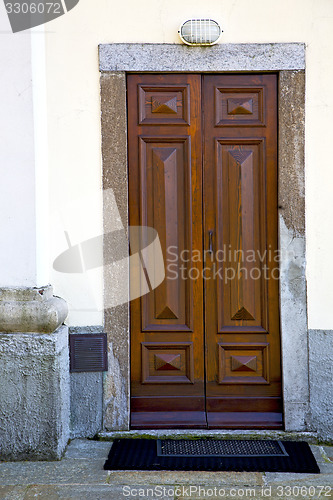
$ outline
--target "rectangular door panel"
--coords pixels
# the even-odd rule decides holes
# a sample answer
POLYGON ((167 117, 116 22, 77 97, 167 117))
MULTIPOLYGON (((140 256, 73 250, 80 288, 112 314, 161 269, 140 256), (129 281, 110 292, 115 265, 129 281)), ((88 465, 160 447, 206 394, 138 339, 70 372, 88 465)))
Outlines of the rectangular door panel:
POLYGON ((216 242, 217 246, 216 257, 223 279, 217 279, 218 333, 249 332, 267 332, 267 327, 265 264, 266 257, 265 246, 266 239, 265 192, 265 170, 263 165, 264 145, 264 139, 245 139, 223 140, 217 139, 216 144, 216 242))
MULTIPOLYGON (((141 225, 155 228, 158 234, 162 249, 164 262, 166 263, 170 249, 180 254, 185 250, 191 248, 191 239, 192 215, 191 204, 190 137, 144 137, 140 136, 140 145, 141 215, 141 225)), ((150 293, 142 297, 142 331, 192 331, 192 299, 193 293, 191 280, 177 279, 180 274, 179 263, 165 267, 165 280, 150 293)), ((161 262, 154 262, 153 266, 160 266, 161 262)))

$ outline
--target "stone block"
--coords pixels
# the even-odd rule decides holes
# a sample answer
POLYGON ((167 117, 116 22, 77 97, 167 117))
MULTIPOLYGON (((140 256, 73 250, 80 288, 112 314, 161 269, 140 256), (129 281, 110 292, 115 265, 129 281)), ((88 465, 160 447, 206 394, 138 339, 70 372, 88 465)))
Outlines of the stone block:
POLYGON ((310 375, 310 402, 313 426, 317 431, 320 438, 325 441, 333 443, 333 414, 332 410, 333 392, 333 342, 332 344, 333 335, 333 331, 309 330, 309 353, 310 375))
MULTIPOLYGON (((71 394, 70 413, 70 433, 71 439, 78 438, 92 438, 102 429, 103 413, 103 372, 72 372, 70 375, 70 390, 71 394)), ((81 334, 101 334, 103 331, 103 327, 99 325, 87 325, 89 326, 69 327, 70 335, 81 334)))
POLYGON ((85 437, 92 438, 102 429, 103 395, 103 374, 100 372, 70 373, 71 399, 71 413, 70 420, 71 438, 85 437))
POLYGON ((62 326, 50 334, 26 333, 0 333, 0 368, 1 378, 0 401, 0 456, 2 460, 41 460, 60 459, 69 439, 69 412, 70 408, 69 375, 68 327, 62 326))

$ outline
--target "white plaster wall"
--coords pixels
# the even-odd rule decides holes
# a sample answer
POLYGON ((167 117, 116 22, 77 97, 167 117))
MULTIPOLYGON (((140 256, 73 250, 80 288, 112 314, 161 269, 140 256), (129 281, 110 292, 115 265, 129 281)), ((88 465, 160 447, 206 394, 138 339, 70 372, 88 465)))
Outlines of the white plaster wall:
POLYGON ((35 169, 35 208, 36 244, 35 248, 36 262, 36 282, 37 286, 43 286, 49 284, 49 258, 50 248, 49 241, 50 237, 49 230, 49 185, 48 181, 49 177, 48 162, 47 107, 46 68, 45 39, 43 26, 39 26, 31 30, 31 58, 33 117, 35 169))
POLYGON ((31 77, 31 58, 30 35, 26 34, 19 36, 11 34, 9 23, 3 3, 0 7, 0 56, 1 66, 0 89, 0 180, 0 286, 35 286, 36 274, 35 244, 34 167, 33 123, 31 77))
MULTIPOLYGON (((309 327, 313 329, 333 329, 333 319, 330 312, 333 301, 333 259, 333 234, 330 223, 333 217, 332 187, 333 183, 333 169, 331 163, 331 142, 333 114, 333 93, 330 85, 333 80, 333 2, 329 0, 257 0, 206 0, 149 0, 120 2, 80 0, 79 4, 68 14, 46 25, 46 59, 49 161, 50 179, 50 211, 57 221, 52 227, 53 242, 51 248, 51 259, 68 247, 63 231, 68 230, 72 245, 101 232, 102 226, 99 80, 97 47, 99 43, 128 42, 179 43, 177 31, 182 21, 192 17, 211 17, 219 21, 224 32, 220 43, 273 42, 305 42, 307 47, 306 144, 306 200, 308 297, 309 309, 309 327), (70 210, 70 204, 78 197, 83 198, 82 208, 70 210)), ((102 312, 98 310, 102 289, 102 274, 100 270, 89 277, 52 272, 51 281, 55 287, 55 291, 70 303, 69 323, 78 325, 102 323, 102 312)))
POLYGON ((0 252, 0 287, 38 287, 47 285, 49 280, 48 237, 47 233, 49 214, 47 195, 47 178, 48 172, 46 130, 47 132, 46 107, 46 79, 44 46, 45 42, 43 28, 33 33, 29 30, 18 34, 12 34, 4 5, 0 3, 0 62, 1 66, 0 89, 0 252))

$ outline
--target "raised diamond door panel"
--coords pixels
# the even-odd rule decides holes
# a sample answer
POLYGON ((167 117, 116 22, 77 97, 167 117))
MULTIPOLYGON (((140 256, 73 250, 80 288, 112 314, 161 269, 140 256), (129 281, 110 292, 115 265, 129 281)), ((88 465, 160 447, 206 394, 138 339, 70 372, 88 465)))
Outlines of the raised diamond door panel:
POLYGON ((215 87, 215 126, 220 127, 226 126, 229 127, 265 127, 266 105, 266 86, 264 85, 257 88, 248 88, 244 87, 236 88, 228 88, 222 84, 215 87))
POLYGON ((218 344, 219 351, 218 356, 219 371, 218 384, 269 384, 269 362, 268 364, 269 347, 269 343, 252 343, 248 344, 244 343, 224 343, 222 342, 218 344))
POLYGON ((188 84, 181 86, 175 85, 138 85, 139 112, 139 125, 148 125, 190 125, 190 89, 188 84))
POLYGON ((179 383, 194 384, 193 347, 193 342, 181 343, 182 342, 173 343, 171 342, 162 344, 158 342, 142 342, 142 384, 149 384, 153 383, 164 384, 175 384, 179 383))

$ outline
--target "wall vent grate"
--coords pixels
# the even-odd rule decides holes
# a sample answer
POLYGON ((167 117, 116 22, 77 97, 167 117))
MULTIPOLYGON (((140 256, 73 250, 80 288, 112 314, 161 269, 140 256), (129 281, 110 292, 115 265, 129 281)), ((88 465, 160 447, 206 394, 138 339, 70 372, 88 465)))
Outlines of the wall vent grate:
POLYGON ((107 371, 107 336, 105 332, 101 334, 72 334, 69 336, 70 356, 70 372, 90 372, 107 371))

